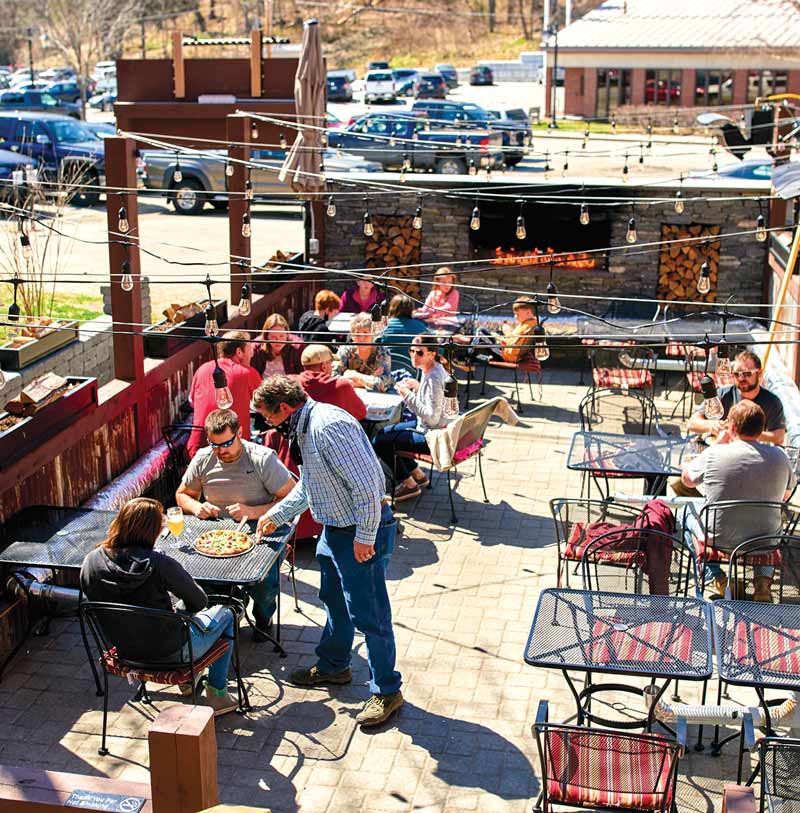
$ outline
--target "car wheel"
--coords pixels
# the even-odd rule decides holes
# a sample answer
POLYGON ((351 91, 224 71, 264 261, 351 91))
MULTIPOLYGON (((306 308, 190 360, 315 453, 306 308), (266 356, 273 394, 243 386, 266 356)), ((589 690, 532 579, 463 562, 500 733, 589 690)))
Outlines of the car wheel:
POLYGON ((199 214, 204 207, 205 202, 199 193, 203 191, 200 182, 191 179, 185 179, 178 184, 174 185, 171 190, 171 201, 176 212, 185 215, 192 215, 199 214))
POLYGON ((437 160, 435 166, 435 172, 439 174, 448 174, 453 175, 462 174, 466 174, 466 166, 462 158, 446 156, 437 160))

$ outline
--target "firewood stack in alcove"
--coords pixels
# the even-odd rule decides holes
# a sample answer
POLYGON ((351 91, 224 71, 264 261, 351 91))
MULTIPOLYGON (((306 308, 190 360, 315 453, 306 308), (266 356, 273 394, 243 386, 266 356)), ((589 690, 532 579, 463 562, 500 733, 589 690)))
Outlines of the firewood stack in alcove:
POLYGON ((670 242, 661 249, 659 259, 657 298, 664 300, 691 300, 704 303, 716 302, 717 296, 719 262, 720 256, 719 226, 697 224, 687 225, 676 225, 661 224, 661 241, 684 241, 682 242, 670 242), (697 290, 697 283, 703 261, 708 263, 711 287, 707 294, 700 294, 697 290))
POLYGON ((421 238, 421 230, 413 228, 411 216, 385 216, 377 215, 372 218, 374 234, 366 239, 365 252, 365 267, 378 269, 392 266, 392 271, 387 272, 390 276, 404 278, 402 282, 392 281, 392 286, 396 286, 413 298, 420 299, 419 269, 421 238))

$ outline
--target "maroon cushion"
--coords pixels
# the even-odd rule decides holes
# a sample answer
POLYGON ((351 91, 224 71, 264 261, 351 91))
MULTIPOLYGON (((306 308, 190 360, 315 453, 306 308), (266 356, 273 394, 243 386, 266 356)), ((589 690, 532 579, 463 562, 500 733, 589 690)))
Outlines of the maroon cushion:
MULTIPOLYGON (((115 647, 102 653, 103 666, 106 672, 123 677, 130 677, 139 681, 170 685, 184 684, 191 681, 191 670, 188 665, 180 669, 162 671, 130 668, 120 661, 117 656, 117 651, 115 647)), ((195 659, 194 666, 195 675, 222 656, 231 644, 227 640, 219 639, 204 655, 195 659)))

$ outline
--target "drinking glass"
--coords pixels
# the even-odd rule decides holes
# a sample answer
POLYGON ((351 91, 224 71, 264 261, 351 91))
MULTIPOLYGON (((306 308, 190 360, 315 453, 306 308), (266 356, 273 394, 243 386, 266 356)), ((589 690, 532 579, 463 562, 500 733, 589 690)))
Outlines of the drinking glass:
MULTIPOLYGON (((176 541, 184 529, 184 517, 182 509, 178 506, 167 508, 167 525, 170 532, 176 541)), ((177 542, 173 543, 173 547, 177 545, 177 542)))

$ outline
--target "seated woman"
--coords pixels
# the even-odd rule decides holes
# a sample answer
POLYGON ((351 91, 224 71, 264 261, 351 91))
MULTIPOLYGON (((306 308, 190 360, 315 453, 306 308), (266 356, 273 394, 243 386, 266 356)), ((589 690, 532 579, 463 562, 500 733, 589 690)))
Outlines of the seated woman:
POLYGON ((307 311, 300 316, 297 326, 297 332, 306 343, 317 344, 327 344, 335 338, 328 332, 328 322, 338 314, 341 306, 341 300, 335 292, 328 290, 319 290, 314 298, 314 310, 307 311))
POLYGON ((385 298, 385 293, 374 285, 374 278, 366 277, 358 280, 356 284, 343 292, 341 299, 340 313, 368 313, 375 304, 383 302, 385 298))
POLYGON ((345 376, 354 387, 381 392, 391 389, 393 385, 391 370, 391 358, 388 349, 375 344, 372 329, 373 323, 369 314, 355 314, 351 320, 351 343, 339 348, 333 366, 333 374, 345 376))
POLYGON ((454 286, 457 281, 457 277, 449 267, 441 267, 435 273, 432 289, 428 295, 422 308, 416 310, 413 315, 416 318, 433 324, 450 325, 457 325, 457 320, 460 294, 454 286))
POLYGON ((388 312, 388 320, 385 328, 381 335, 376 338, 375 342, 389 348, 395 370, 393 376, 398 381, 397 373, 398 366, 407 366, 409 360, 408 351, 414 336, 427 332, 427 325, 422 321, 413 317, 413 299, 403 294, 397 294, 390 300, 388 312))
MULTIPOLYGON (((425 435, 431 430, 445 427, 456 415, 448 413, 444 387, 448 374, 440 364, 438 352, 439 346, 435 336, 423 334, 414 337, 410 351, 413 366, 421 371, 421 380, 409 379, 398 383, 396 389, 402 395, 405 406, 417 416, 416 420, 385 427, 376 435, 374 442, 375 451, 381 460, 391 469, 395 463, 394 451, 408 451, 428 454, 430 450, 425 435)), ((404 458, 397 458, 395 475, 397 479, 403 478, 395 490, 394 501, 402 501, 419 496, 421 487, 427 485, 429 481, 425 474, 415 461, 404 458)))
MULTIPOLYGON (((180 564, 166 554, 154 551, 154 546, 166 523, 161 502, 139 496, 126 503, 112 522, 106 539, 84 559, 80 573, 81 589, 90 601, 118 603, 169 611, 174 611, 170 594, 181 600, 203 631, 191 626, 192 653, 196 659, 203 655, 222 637, 233 640, 234 615, 231 608, 218 605, 207 607, 208 601, 206 594, 180 564)), ((237 709, 237 700, 228 693, 227 680, 233 645, 209 667, 206 701, 217 717, 237 709)), ((172 635, 175 625, 165 625, 162 635, 152 636, 153 622, 148 622, 147 654, 155 661, 181 660, 181 641, 172 635)), ((141 646, 142 638, 134 616, 118 629, 104 631, 124 653, 126 640, 134 650, 141 646)))
POLYGON ((268 316, 265 320, 260 338, 265 341, 253 355, 251 365, 265 378, 270 375, 278 373, 292 375, 302 373, 301 356, 303 345, 302 339, 290 332, 287 320, 280 314, 275 313, 268 316))

